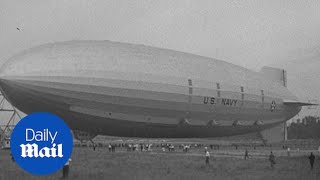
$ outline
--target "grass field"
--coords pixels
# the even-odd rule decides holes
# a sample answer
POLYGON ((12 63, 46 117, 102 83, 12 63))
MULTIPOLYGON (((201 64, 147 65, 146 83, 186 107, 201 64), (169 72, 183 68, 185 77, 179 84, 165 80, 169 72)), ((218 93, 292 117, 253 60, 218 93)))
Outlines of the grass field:
MULTIPOLYGON (((151 179, 155 180, 160 179, 170 179, 174 180, 185 179, 195 179, 199 180, 204 179, 262 179, 266 180, 275 179, 285 179, 289 180, 300 179, 320 179, 320 159, 316 159, 314 170, 310 170, 309 162, 307 158, 308 152, 300 152, 291 157, 279 156, 285 154, 285 151, 275 151, 277 165, 273 169, 270 168, 267 158, 268 151, 260 151, 250 152, 253 156, 248 160, 243 160, 242 151, 231 150, 227 153, 216 151, 211 152, 210 166, 206 166, 204 162, 204 158, 202 150, 194 150, 190 153, 182 153, 181 151, 173 153, 161 153, 159 149, 152 152, 127 152, 123 149, 113 153, 108 152, 106 148, 97 148, 95 152, 90 148, 74 148, 69 179, 85 180, 104 179, 134 179, 138 180, 151 179)), ((52 175, 43 177, 30 175, 22 170, 10 158, 10 150, 0 150, 0 180, 29 179, 59 179, 62 173, 60 171, 52 175)), ((319 153, 316 157, 319 158, 319 153)))

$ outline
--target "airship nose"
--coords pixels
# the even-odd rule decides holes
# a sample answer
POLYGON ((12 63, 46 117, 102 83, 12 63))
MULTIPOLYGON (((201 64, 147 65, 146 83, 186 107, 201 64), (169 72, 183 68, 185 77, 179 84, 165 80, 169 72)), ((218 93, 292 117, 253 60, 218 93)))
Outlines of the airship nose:
POLYGON ((43 49, 39 48, 34 48, 22 52, 13 56, 6 61, 2 66, 0 70, 0 78, 3 79, 9 79, 20 76, 24 76, 29 73, 32 72, 41 70, 42 66, 44 63, 40 61, 46 60, 44 59, 46 58, 40 55, 43 55, 43 49))
MULTIPOLYGON (((29 100, 38 95, 39 88, 52 83, 58 81, 63 83, 69 80, 62 79, 61 77, 80 77, 81 72, 85 73, 87 69, 94 68, 91 61, 87 60, 92 56, 81 56, 85 48, 83 48, 80 44, 76 46, 70 42, 65 43, 54 43, 41 45, 21 52, 8 59, 0 68, 0 88, 1 92, 12 105, 17 106, 24 103, 26 104, 30 101, 26 102, 20 99, 25 99, 26 94, 30 95, 27 99, 29 100)), ((100 68, 104 70, 104 67, 100 68)))
POLYGON ((25 77, 26 78, 31 75, 31 72, 39 71, 39 69, 36 62, 36 58, 39 54, 40 53, 36 51, 31 49, 32 50, 24 51, 10 58, 1 66, 0 71, 0 87, 1 93, 12 105, 16 105, 13 99, 13 97, 17 97, 21 96, 21 92, 24 89, 16 85, 17 81, 23 81, 25 77))
POLYGON ((7 96, 6 93, 8 91, 9 91, 7 87, 7 85, 6 85, 8 80, 5 80, 9 78, 7 77, 6 77, 4 69, 5 69, 4 66, 6 65, 3 65, 0 69, 0 87, 1 95, 2 95, 9 101, 7 96))
POLYGON ((42 67, 45 62, 41 62, 41 60, 46 60, 40 57, 41 51, 32 50, 28 50, 18 54, 10 58, 1 66, 0 71, 0 89, 1 93, 11 105, 15 107, 20 110, 23 109, 22 106, 27 107, 33 97, 26 95, 28 91, 28 80, 29 80, 35 77, 39 77, 38 73, 45 72, 42 67))
POLYGON ((63 58, 60 59, 52 56, 53 48, 54 46, 51 44, 47 44, 39 46, 21 52, 15 55, 10 58, 1 66, 0 71, 0 84, 4 87, 1 89, 6 89, 5 87, 18 80, 22 81, 46 75, 60 67, 65 67, 67 63, 62 63, 67 59, 63 58))
POLYGON ((9 96, 8 96, 10 92, 14 93, 15 92, 12 88, 11 90, 9 89, 10 85, 9 85, 10 83, 11 82, 1 77, 0 78, 0 88, 1 94, 4 98, 5 97, 6 100, 13 105, 14 103, 10 100, 9 96))
POLYGON ((15 57, 12 57, 3 64, 0 69, 0 87, 1 95, 3 95, 6 99, 8 101, 13 105, 13 102, 10 100, 9 95, 10 97, 9 93, 15 93, 15 89, 10 89, 10 87, 13 83, 13 78, 18 75, 18 74, 15 69, 15 64, 18 64, 17 60, 15 60, 15 57))

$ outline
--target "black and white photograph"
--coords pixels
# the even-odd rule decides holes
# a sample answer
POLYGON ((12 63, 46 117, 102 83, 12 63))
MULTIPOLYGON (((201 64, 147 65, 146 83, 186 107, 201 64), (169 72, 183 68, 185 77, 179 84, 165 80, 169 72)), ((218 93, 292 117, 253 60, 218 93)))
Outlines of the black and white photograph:
POLYGON ((320 1, 314 0, 157 0, 0 0, 0 180, 66 179, 75 180, 101 180, 105 179, 120 180, 238 180, 320 180, 320 1))

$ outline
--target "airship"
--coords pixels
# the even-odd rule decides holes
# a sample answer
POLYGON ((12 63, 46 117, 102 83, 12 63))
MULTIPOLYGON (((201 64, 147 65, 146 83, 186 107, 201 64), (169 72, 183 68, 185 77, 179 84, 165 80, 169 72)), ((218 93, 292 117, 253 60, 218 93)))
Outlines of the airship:
POLYGON ((238 135, 256 132, 279 125, 296 115, 303 106, 313 104, 301 102, 287 88, 287 75, 285 70, 272 67, 264 67, 258 72, 223 61, 215 59, 172 50, 142 45, 108 41, 93 41, 85 40, 50 43, 38 46, 24 51, 12 57, 0 69, 0 89, 4 96, 14 107, 27 114, 34 112, 50 112, 62 117, 72 130, 85 133, 128 137, 167 138, 202 138, 238 135))

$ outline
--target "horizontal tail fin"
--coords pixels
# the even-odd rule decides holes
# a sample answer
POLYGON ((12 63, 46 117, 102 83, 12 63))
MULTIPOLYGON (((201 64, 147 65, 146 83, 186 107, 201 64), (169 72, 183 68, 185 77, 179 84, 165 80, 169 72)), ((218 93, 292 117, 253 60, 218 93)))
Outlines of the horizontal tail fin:
POLYGON ((284 105, 295 106, 318 106, 319 104, 312 103, 308 102, 301 102, 288 100, 284 100, 283 103, 284 105))

